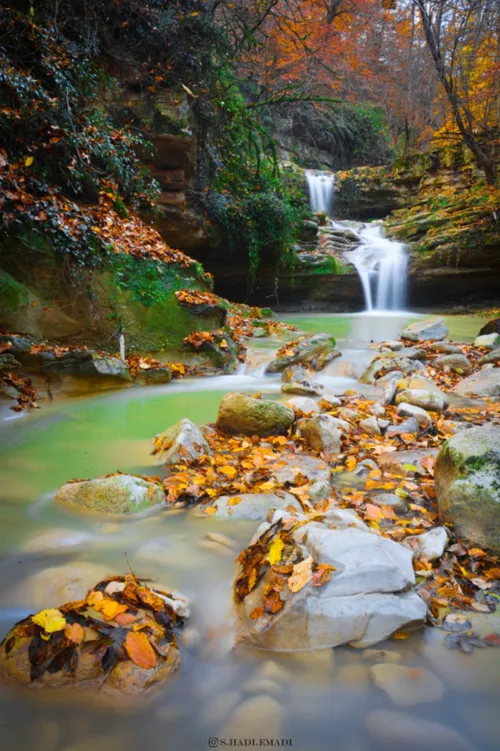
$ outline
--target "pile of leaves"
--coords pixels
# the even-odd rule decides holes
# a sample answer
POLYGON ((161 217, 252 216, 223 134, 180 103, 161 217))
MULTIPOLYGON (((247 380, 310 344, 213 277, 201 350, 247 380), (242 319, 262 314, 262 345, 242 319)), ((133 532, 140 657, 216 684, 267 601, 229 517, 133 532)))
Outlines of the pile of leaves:
MULTIPOLYGON (((24 411, 28 412, 38 407, 37 402, 37 392, 32 382, 28 377, 16 372, 0 373, 0 392, 2 391, 2 387, 6 388, 15 389, 18 395, 16 396, 17 403, 9 408, 16 412, 24 411)), ((6 395, 9 396, 8 392, 6 395)))
POLYGON ((136 379, 140 371, 156 370, 166 368, 170 369, 173 378, 181 378, 192 373, 192 368, 181 363, 174 363, 168 362, 164 363, 151 357, 136 355, 132 354, 127 356, 126 359, 132 378, 136 379))
POLYGON ((178 302, 183 305, 188 306, 197 306, 201 305, 220 306, 221 303, 221 299, 212 293, 208 292, 203 292, 196 290, 180 290, 175 293, 178 302))
POLYGON ((286 596, 282 599, 281 594, 285 591, 296 593, 310 582, 317 588, 328 582, 335 568, 333 565, 314 562, 312 556, 305 558, 302 550, 293 540, 293 532, 310 521, 314 516, 304 521, 299 521, 295 518, 281 519, 273 524, 252 544, 243 551, 236 560, 240 565, 240 571, 235 580, 234 593, 236 602, 240 603, 259 583, 269 570, 272 574, 263 594, 263 604, 252 611, 250 618, 257 619, 265 613, 275 615, 285 606, 286 596))
POLYGON ((229 346, 224 336, 224 332, 220 329, 216 331, 194 331, 183 339, 183 344, 192 347, 196 350, 200 349, 204 345, 208 343, 223 349, 227 350, 229 346))
POLYGON ((174 628, 183 622, 174 609, 175 599, 170 593, 148 587, 132 574, 124 576, 114 576, 101 581, 81 600, 67 603, 59 608, 46 609, 19 622, 8 634, 1 645, 7 656, 11 652, 19 638, 30 638, 28 651, 31 682, 38 680, 47 672, 53 674, 61 671, 76 678, 81 654, 89 651, 101 662, 104 683, 117 663, 130 660, 140 668, 151 669, 164 660, 172 647, 176 647, 174 628))

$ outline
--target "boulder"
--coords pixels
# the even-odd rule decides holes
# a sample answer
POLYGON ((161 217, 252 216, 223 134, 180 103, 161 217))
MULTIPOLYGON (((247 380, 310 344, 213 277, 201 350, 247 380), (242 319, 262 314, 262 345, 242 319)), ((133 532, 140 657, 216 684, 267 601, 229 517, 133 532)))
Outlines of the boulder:
POLYGON ((316 381, 302 380, 304 381, 291 381, 282 384, 281 389, 282 393, 287 393, 303 395, 321 395, 324 390, 324 386, 320 383, 316 381))
POLYGON ((490 549, 496 554, 500 554, 500 426, 488 424, 457 433, 448 440, 439 453, 435 471, 435 480, 439 514, 442 520, 453 523, 457 532, 474 544, 490 549))
POLYGON ((287 401, 287 406, 291 407, 296 414, 303 415, 319 414, 321 410, 317 402, 312 399, 305 397, 297 396, 287 401))
POLYGON ((500 335, 500 318, 495 318, 497 319, 493 319, 483 326, 479 332, 479 335, 486 335, 490 334, 495 333, 500 335))
POLYGON ((335 340, 331 335, 324 333, 319 333, 301 337, 278 350, 276 359, 272 360, 266 368, 266 373, 276 373, 281 372, 288 366, 299 363, 306 363, 311 365, 315 370, 317 365, 319 356, 321 356, 319 363, 324 362, 326 353, 335 353, 335 340))
POLYGON ((307 445, 316 451, 330 453, 339 453, 341 449, 341 443, 340 434, 335 419, 330 414, 322 414, 313 417, 300 419, 297 423, 297 431, 307 445))
POLYGON ((490 350, 493 350, 500 347, 500 333, 491 333, 489 334, 481 335, 476 338, 474 342, 474 346, 479 348, 480 347, 490 350))
POLYGON ((148 385, 162 384, 169 383, 173 377, 171 368, 168 365, 164 364, 155 368, 141 369, 139 370, 135 379, 136 383, 148 385))
MULTIPOLYGON (((445 407, 449 405, 450 399, 447 393, 440 390, 432 380, 418 375, 412 375, 399 381, 397 385, 397 392, 403 391, 407 389, 415 390, 422 390, 427 391, 439 398, 443 401, 445 407)), ((419 407, 424 405, 415 405, 419 407)))
POLYGON ((279 510, 292 509, 298 512, 302 512, 302 507, 296 497, 286 492, 278 493, 246 493, 235 496, 222 496, 209 505, 216 508, 215 517, 221 519, 231 520, 240 519, 248 520, 265 521, 271 510, 279 510))
POLYGON ((436 358, 433 362, 434 367, 441 369, 446 369, 451 370, 460 374, 469 374, 472 369, 469 360, 462 354, 448 354, 436 358))
POLYGON ((163 432, 154 436, 153 440, 154 446, 154 454, 158 456, 162 464, 168 465, 175 464, 187 460, 196 460, 203 454, 211 454, 212 452, 208 443, 198 427, 188 419, 184 418, 174 425, 163 432))
POLYGON ((146 587, 133 576, 118 577, 101 580, 82 600, 69 602, 57 608, 48 608, 19 622, 7 635, 0 646, 0 676, 5 683, 36 688, 98 690, 104 694, 119 696, 136 696, 142 694, 155 684, 165 681, 179 667, 180 659, 172 628, 184 619, 179 615, 175 596, 163 591, 146 587), (137 624, 151 622, 155 627, 137 631, 137 624))
POLYGON ((231 392, 224 395, 220 403, 216 426, 221 430, 233 434, 256 435, 263 436, 286 434, 294 423, 295 415, 292 409, 283 404, 269 400, 255 398, 244 394, 231 392))
POLYGON ((397 390, 398 383, 403 376, 402 371, 393 371, 381 377, 376 380, 375 385, 383 389, 382 405, 390 405, 394 400, 397 390))
POLYGON ((463 354, 461 346, 453 343, 443 341, 439 341, 433 343, 429 345, 429 351, 448 355, 455 354, 463 354))
POLYGON ((422 362, 394 353, 396 355, 392 357, 377 358, 372 362, 359 378, 359 382, 364 384, 373 385, 378 382, 377 378, 378 374, 384 371, 388 372, 397 371, 404 375, 408 375, 414 373, 427 373, 426 369, 422 362))
MULTIPOLYGON (((245 579, 249 574, 243 562, 235 582, 238 621, 238 640, 246 644, 279 651, 310 650, 347 644, 364 647, 385 639, 398 629, 420 627, 426 617, 426 605, 416 594, 408 590, 415 583, 410 551, 399 544, 371 532, 353 512, 336 509, 325 513, 323 522, 311 521, 299 516, 297 520, 307 522, 290 532, 286 540, 286 555, 292 555, 300 571, 307 567, 322 564, 334 566, 329 579, 318 586, 313 586, 312 575, 301 580, 297 570, 298 582, 278 582, 276 573, 267 565, 260 571, 261 577, 257 585, 246 594, 245 579), (283 604, 280 608, 260 614, 258 610, 274 585, 283 604)), ((260 526, 250 546, 240 555, 240 560, 252 560, 252 565, 257 565, 256 555, 264 555, 273 541, 273 534, 279 534, 278 524, 286 521, 286 515, 276 513, 270 521, 260 526)))
POLYGON ((483 369, 462 380, 453 388, 453 392, 461 396, 468 397, 491 397, 500 396, 500 368, 483 369))
POLYGON ((402 544, 408 547, 413 553, 414 559, 425 559, 429 561, 435 560, 441 558, 448 544, 449 536, 446 528, 441 526, 433 528, 422 534, 410 536, 405 539, 402 544))
POLYGON ((445 402, 442 397, 424 389, 416 389, 408 388, 398 392, 395 399, 395 403, 398 405, 404 404, 419 408, 423 410, 432 411, 442 411, 445 406, 445 402))
POLYGON ((424 430, 432 426, 432 418, 426 410, 420 407, 404 402, 398 402, 397 414, 404 417, 413 417, 417 422, 420 429, 424 430))
POLYGON ((165 494, 160 484, 131 475, 119 474, 114 476, 98 478, 91 480, 66 483, 57 492, 55 496, 56 501, 74 510, 83 510, 106 514, 129 514, 141 512, 165 501, 165 494))
POLYGON ((483 356, 479 359, 478 364, 481 365, 492 363, 496 363, 496 362, 500 361, 500 347, 489 352, 483 356))
POLYGON ((444 685, 440 678, 430 671, 424 668, 411 668, 401 665, 386 663, 382 663, 371 666, 370 671, 374 683, 380 688, 385 691, 394 703, 400 706, 414 706, 430 702, 440 701, 444 693, 444 685))
POLYGON ((443 340, 448 336, 448 330, 444 318, 439 317, 431 319, 427 319, 423 321, 418 321, 407 326, 402 333, 402 338, 412 341, 443 340))
POLYGON ((71 375, 77 377, 106 377, 129 381, 132 380, 128 365, 125 361, 117 357, 102 355, 91 350, 69 350, 58 357, 53 350, 42 351, 36 354, 36 358, 40 361, 42 372, 49 374, 53 373, 71 375))
POLYGON ((436 722, 432 722, 413 715, 391 710, 376 710, 367 715, 365 724, 371 739, 377 746, 387 751, 435 751, 475 751, 473 746, 452 728, 436 722))

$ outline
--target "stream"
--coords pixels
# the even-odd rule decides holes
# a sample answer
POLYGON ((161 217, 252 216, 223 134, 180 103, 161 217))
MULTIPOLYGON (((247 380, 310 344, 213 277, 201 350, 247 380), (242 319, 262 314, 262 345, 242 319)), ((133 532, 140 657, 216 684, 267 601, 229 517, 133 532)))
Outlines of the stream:
MULTIPOLYGON (((222 394, 230 390, 260 392, 281 399, 279 376, 263 376, 263 369, 283 340, 252 340, 247 361, 236 375, 201 379, 187 379, 163 386, 131 388, 90 397, 58 401, 24 417, 0 421, 0 475, 0 631, 2 637, 17 620, 37 610, 62 604, 60 570, 68 568, 90 585, 106 575, 127 571, 126 555, 135 573, 181 591, 191 599, 193 613, 181 642, 181 670, 147 700, 121 710, 103 703, 98 695, 89 703, 76 692, 29 691, 0 687, 2 748, 11 751, 136 751, 178 751, 230 745, 223 732, 234 711, 245 701, 248 726, 259 729, 258 737, 284 739, 296 751, 383 751, 365 728, 365 718, 378 709, 401 709, 416 718, 440 723, 453 728, 479 751, 498 749, 500 677, 497 650, 476 649, 470 655, 448 650, 436 629, 428 628, 405 639, 385 642, 368 651, 351 648, 282 654, 247 649, 232 651, 231 587, 235 569, 234 559, 255 531, 255 522, 229 522, 196 516, 192 511, 156 510, 133 520, 102 519, 72 513, 53 504, 53 492, 68 479, 92 477, 118 470, 155 475, 156 460, 151 455, 151 437, 186 416, 198 424, 214 421, 222 394), (397 707, 370 679, 369 666, 384 661, 395 661, 416 669, 428 667, 442 679, 445 689, 442 697, 414 707, 397 707), (34 536, 53 529, 66 530, 66 545, 32 553, 34 536), (206 542, 208 532, 220 532, 234 540, 234 554, 222 555, 206 542)), ((373 355, 370 342, 396 337, 413 315, 287 316, 286 320, 306 332, 327 331, 336 336, 343 355, 318 375, 330 391, 340 393, 350 388, 363 389, 356 379, 373 355)), ((471 341, 484 321, 476 317, 448 317, 451 340, 471 341)), ((433 751, 443 747, 413 738, 411 748, 433 751)))

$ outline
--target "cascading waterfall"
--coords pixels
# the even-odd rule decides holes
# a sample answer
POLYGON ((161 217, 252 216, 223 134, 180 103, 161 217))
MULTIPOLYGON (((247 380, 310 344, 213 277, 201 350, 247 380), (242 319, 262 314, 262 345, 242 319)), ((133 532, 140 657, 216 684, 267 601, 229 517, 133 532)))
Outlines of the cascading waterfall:
POLYGON ((408 259, 405 245, 385 237, 383 227, 380 223, 364 224, 359 234, 360 245, 349 253, 349 259, 356 269, 360 277, 364 292, 366 311, 403 311, 406 305, 407 287, 408 259))
POLYGON ((310 203, 313 212, 326 212, 330 217, 333 203, 334 174, 315 170, 306 170, 305 172, 309 195, 310 203))
MULTIPOLYGON (((406 305, 407 291, 408 258, 405 245, 385 237, 382 222, 358 223, 359 229, 354 230, 353 223, 349 222, 348 226, 351 237, 353 232, 357 235, 360 244, 353 250, 346 251, 344 257, 355 266, 360 278, 364 294, 366 311, 403 311, 406 305)), ((306 170, 305 174, 308 187, 311 207, 314 212, 326 211, 331 218, 333 200, 334 174, 312 170, 306 170)), ((331 225, 341 231, 346 231, 346 226, 341 222, 331 220, 331 225)))

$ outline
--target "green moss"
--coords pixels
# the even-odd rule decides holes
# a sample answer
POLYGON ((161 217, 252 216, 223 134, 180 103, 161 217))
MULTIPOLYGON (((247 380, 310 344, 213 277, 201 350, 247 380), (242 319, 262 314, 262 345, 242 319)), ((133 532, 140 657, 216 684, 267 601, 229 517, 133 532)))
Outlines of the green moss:
POLYGON ((24 285, 19 283, 8 273, 0 269, 0 316, 17 310, 21 307, 27 305, 29 301, 29 291, 24 285))

